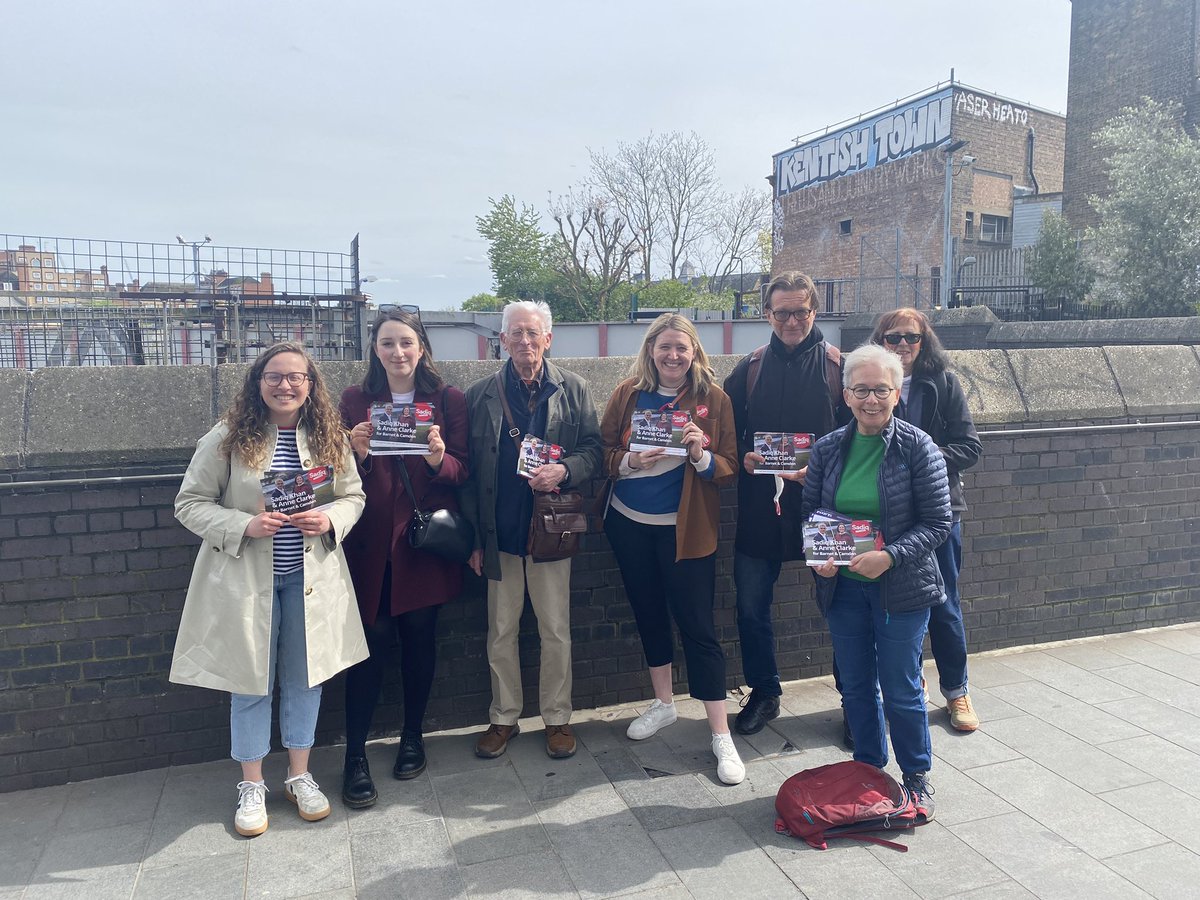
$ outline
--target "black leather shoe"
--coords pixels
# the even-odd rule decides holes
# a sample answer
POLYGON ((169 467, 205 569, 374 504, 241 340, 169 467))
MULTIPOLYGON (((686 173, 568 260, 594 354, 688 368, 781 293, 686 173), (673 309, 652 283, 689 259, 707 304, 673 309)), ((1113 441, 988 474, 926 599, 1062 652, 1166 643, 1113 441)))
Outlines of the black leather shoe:
POLYGON ((351 808, 364 808, 374 805, 377 799, 377 792, 370 773, 367 759, 363 757, 349 757, 345 760, 342 798, 345 805, 351 808))
POLYGON ((406 780, 418 777, 426 768, 427 764, 422 735, 402 735, 393 771, 394 777, 401 780, 406 780))
POLYGON ((739 734, 748 735, 754 734, 762 730, 768 722, 779 715, 780 703, 779 697, 775 695, 765 695, 754 689, 749 697, 745 706, 738 714, 735 720, 735 729, 739 734))
POLYGON ((854 751, 855 747, 854 739, 844 709, 842 710, 842 742, 844 747, 850 751, 854 751))

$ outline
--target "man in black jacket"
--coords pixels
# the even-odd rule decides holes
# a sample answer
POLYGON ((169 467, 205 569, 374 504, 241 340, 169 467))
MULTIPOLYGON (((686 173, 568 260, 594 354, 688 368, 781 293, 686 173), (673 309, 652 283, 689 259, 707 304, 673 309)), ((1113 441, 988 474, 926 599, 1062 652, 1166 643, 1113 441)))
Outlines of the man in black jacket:
POLYGON ((801 490, 806 471, 779 476, 786 480, 778 516, 774 505, 775 479, 767 475, 752 475, 755 464, 763 461, 753 442, 755 432, 813 433, 818 439, 849 419, 849 412, 842 400, 838 349, 828 344, 814 324, 817 302, 816 288, 810 277, 800 272, 784 272, 769 284, 764 305, 773 333, 770 343, 742 359, 723 385, 733 404, 742 469, 739 473, 734 575, 737 594, 738 622, 744 674, 751 693, 734 726, 742 734, 755 734, 778 715, 781 691, 771 616, 774 587, 784 561, 803 559, 800 512, 801 490))

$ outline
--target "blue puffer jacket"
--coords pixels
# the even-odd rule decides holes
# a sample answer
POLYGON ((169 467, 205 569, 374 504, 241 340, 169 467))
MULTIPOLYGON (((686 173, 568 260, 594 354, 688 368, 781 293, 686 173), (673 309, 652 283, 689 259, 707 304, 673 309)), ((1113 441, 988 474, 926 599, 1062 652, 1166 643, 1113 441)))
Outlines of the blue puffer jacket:
MULTIPOLYGON (((881 527, 886 549, 896 562, 880 579, 882 604, 887 611, 906 612, 934 606, 945 600, 943 585, 933 550, 945 541, 951 529, 951 513, 946 464, 937 446, 923 431, 908 423, 893 417, 882 433, 885 449, 878 476, 881 511, 881 527)), ((812 452, 803 491, 802 514, 806 518, 819 507, 834 509, 835 496, 856 428, 855 421, 817 440, 812 452)), ((817 601, 823 615, 828 612, 837 579, 815 574, 817 601)))

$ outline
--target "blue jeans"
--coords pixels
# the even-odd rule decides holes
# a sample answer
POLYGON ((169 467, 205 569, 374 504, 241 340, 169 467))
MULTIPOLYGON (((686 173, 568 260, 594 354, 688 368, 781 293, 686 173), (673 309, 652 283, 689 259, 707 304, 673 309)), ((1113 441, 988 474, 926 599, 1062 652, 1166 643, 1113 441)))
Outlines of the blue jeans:
POLYGON ((304 571, 300 570, 274 578, 267 690, 264 696, 231 693, 231 757, 240 762, 252 762, 264 758, 270 751, 273 691, 277 675, 280 688, 280 730, 283 747, 291 749, 305 749, 313 746, 322 690, 321 686, 308 687, 308 679, 304 614, 304 571))
POLYGON ((854 759, 884 769, 888 760, 885 717, 897 763, 904 774, 924 773, 930 770, 932 754, 927 716, 920 684, 920 654, 930 610, 888 614, 881 605, 879 584, 839 576, 830 608, 826 616, 840 673, 843 707, 855 744, 854 759))
POLYGON ((771 696, 778 696, 782 694, 775 655, 775 644, 771 616, 774 586, 780 574, 781 562, 749 556, 741 552, 735 552, 734 565, 734 578, 736 590, 737 619, 744 677, 748 686, 754 691, 771 696))
POLYGON ((968 694, 967 649, 958 584, 962 553, 961 522, 956 520, 946 541, 936 549, 936 559, 945 585, 946 601, 930 609, 929 629, 930 645, 937 666, 941 693, 948 701, 968 694))

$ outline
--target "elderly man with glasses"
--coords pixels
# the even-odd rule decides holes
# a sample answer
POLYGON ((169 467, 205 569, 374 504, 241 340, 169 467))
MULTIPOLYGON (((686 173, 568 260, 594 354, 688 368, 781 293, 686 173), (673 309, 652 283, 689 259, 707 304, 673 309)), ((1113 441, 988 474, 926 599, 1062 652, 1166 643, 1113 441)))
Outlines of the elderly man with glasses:
POLYGON ((803 558, 799 510, 805 471, 780 476, 785 480, 778 516, 774 507, 775 479, 752 472, 763 459, 753 442, 755 432, 811 433, 818 439, 851 418, 841 393, 840 352, 826 341, 814 323, 817 303, 816 287, 810 277, 800 272, 784 272, 769 282, 764 305, 773 333, 769 343, 742 359, 723 385, 733 404, 742 470, 739 474, 734 570, 743 673, 751 692, 734 725, 739 734, 755 734, 779 714, 780 683, 771 615, 774 588, 783 562, 803 558))
POLYGON ((509 739, 517 735, 523 700, 517 633, 527 591, 537 618, 541 645, 540 676, 540 712, 546 727, 546 751, 553 759, 573 756, 577 745, 569 723, 572 712, 572 670, 569 613, 571 559, 536 563, 526 552, 535 491, 551 491, 583 486, 600 470, 601 440, 596 410, 586 380, 544 358, 552 340, 552 313, 544 302, 515 301, 503 309, 500 342, 510 357, 498 376, 487 376, 470 387, 466 394, 470 420, 471 475, 461 494, 463 512, 474 522, 477 547, 468 562, 475 572, 488 578, 488 653, 492 687, 489 728, 477 740, 476 755, 492 759, 504 753, 509 739), (562 460, 541 465, 531 479, 518 475, 518 442, 525 434, 562 447, 562 460))

